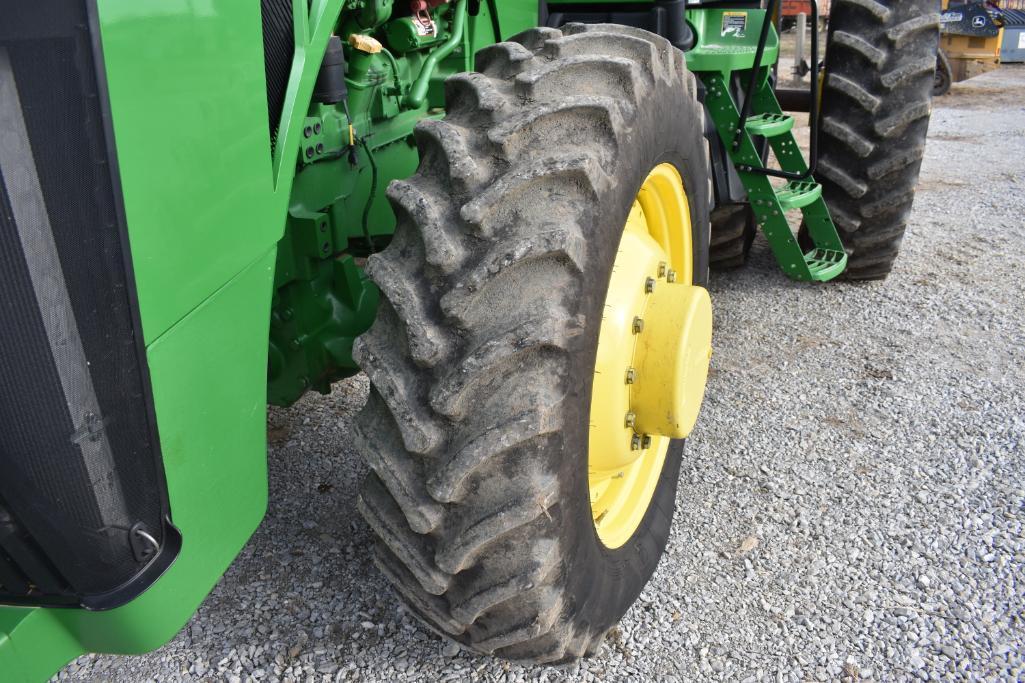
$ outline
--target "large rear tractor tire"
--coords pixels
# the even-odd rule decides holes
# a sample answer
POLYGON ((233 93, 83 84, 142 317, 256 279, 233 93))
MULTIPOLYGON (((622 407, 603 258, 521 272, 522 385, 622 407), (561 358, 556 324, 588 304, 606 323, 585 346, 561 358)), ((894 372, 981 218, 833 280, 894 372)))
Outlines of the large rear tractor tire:
POLYGON ((749 204, 736 204, 716 207, 711 214, 710 268, 714 270, 728 270, 740 267, 746 264, 757 230, 754 214, 749 204))
POLYGON ((356 425, 358 444, 372 468, 357 504, 378 538, 376 560, 410 610, 439 633, 479 652, 535 663, 565 661, 591 653, 637 597, 656 567, 668 539, 684 436, 697 416, 710 353, 711 311, 707 291, 710 183, 701 105, 682 53, 651 33, 619 26, 570 24, 560 29, 535 29, 477 54, 478 73, 457 74, 446 82, 447 118, 422 122, 415 131, 422 159, 417 174, 387 190, 398 219, 394 241, 368 261, 367 270, 383 294, 375 325, 356 343, 355 356, 371 380, 371 396, 356 425))
POLYGON ((898 254, 915 195, 929 123, 939 36, 939 0, 835 0, 832 6, 825 78, 822 99, 820 157, 816 178, 823 184, 823 194, 849 254, 847 279, 882 279, 889 273, 898 254))

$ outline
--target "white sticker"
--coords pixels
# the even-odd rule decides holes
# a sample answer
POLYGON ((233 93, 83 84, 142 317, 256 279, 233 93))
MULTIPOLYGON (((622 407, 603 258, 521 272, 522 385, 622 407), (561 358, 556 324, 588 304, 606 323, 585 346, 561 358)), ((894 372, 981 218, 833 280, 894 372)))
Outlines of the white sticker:
POLYGON ((1018 49, 1025 50, 1025 31, 1021 31, 1018 35, 1018 49))
POLYGON ((963 20, 963 14, 960 12, 946 12, 941 15, 941 22, 944 23, 959 22, 963 20))

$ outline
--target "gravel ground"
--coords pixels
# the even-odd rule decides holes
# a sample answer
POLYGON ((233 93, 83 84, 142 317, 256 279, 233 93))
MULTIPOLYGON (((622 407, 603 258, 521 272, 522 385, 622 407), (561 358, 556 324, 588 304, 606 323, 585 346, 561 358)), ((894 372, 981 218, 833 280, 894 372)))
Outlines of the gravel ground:
POLYGON ((86 656, 60 672, 65 680, 354 680, 373 681, 869 680, 1024 679, 1025 675, 1025 322, 1023 260, 1025 242, 1025 68, 1017 66, 966 82, 937 104, 920 194, 901 261, 886 283, 816 287, 791 283, 779 273, 764 243, 758 242, 749 268, 715 277, 711 286, 717 312, 716 349, 707 402, 685 459, 673 538, 654 579, 595 659, 567 668, 530 669, 470 655, 428 633, 403 610, 369 560, 371 536, 354 509, 355 490, 366 469, 349 446, 351 418, 366 396, 364 377, 341 383, 330 397, 308 397, 290 410, 271 411, 270 508, 262 527, 186 628, 169 645, 145 657, 86 656))

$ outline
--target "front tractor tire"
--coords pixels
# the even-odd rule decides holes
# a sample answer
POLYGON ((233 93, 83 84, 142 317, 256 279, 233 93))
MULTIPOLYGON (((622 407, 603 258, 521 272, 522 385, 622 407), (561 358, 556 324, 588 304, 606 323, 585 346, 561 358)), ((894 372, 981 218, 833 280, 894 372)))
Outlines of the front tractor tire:
POLYGON ((710 182, 701 108, 683 54, 650 33, 620 26, 571 24, 560 29, 534 29, 478 53, 475 73, 457 74, 446 82, 447 117, 422 122, 415 131, 422 159, 417 174, 387 190, 398 220, 392 244, 368 260, 367 271, 383 293, 378 318, 356 345, 354 355, 371 380, 370 397, 356 424, 357 443, 372 468, 357 504, 377 536, 376 561, 410 610, 437 632, 478 652, 534 663, 566 661, 592 653, 637 597, 653 572, 668 540, 684 436, 696 416, 710 352, 711 312, 707 292, 710 182), (679 400, 656 389, 669 381, 691 392, 679 400), (621 404, 635 411, 605 419, 604 413, 621 404))

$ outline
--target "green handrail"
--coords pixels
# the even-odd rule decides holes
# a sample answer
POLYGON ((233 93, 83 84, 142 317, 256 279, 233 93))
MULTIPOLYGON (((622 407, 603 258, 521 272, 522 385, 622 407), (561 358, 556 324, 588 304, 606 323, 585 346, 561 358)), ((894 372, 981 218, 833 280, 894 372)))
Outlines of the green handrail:
POLYGON ((426 99, 430 81, 439 62, 449 56, 463 40, 467 14, 466 9, 466 0, 459 0, 453 9, 454 15, 452 26, 451 35, 447 41, 431 52, 425 61, 417 78, 406 97, 405 102, 408 107, 413 109, 421 107, 426 99))

